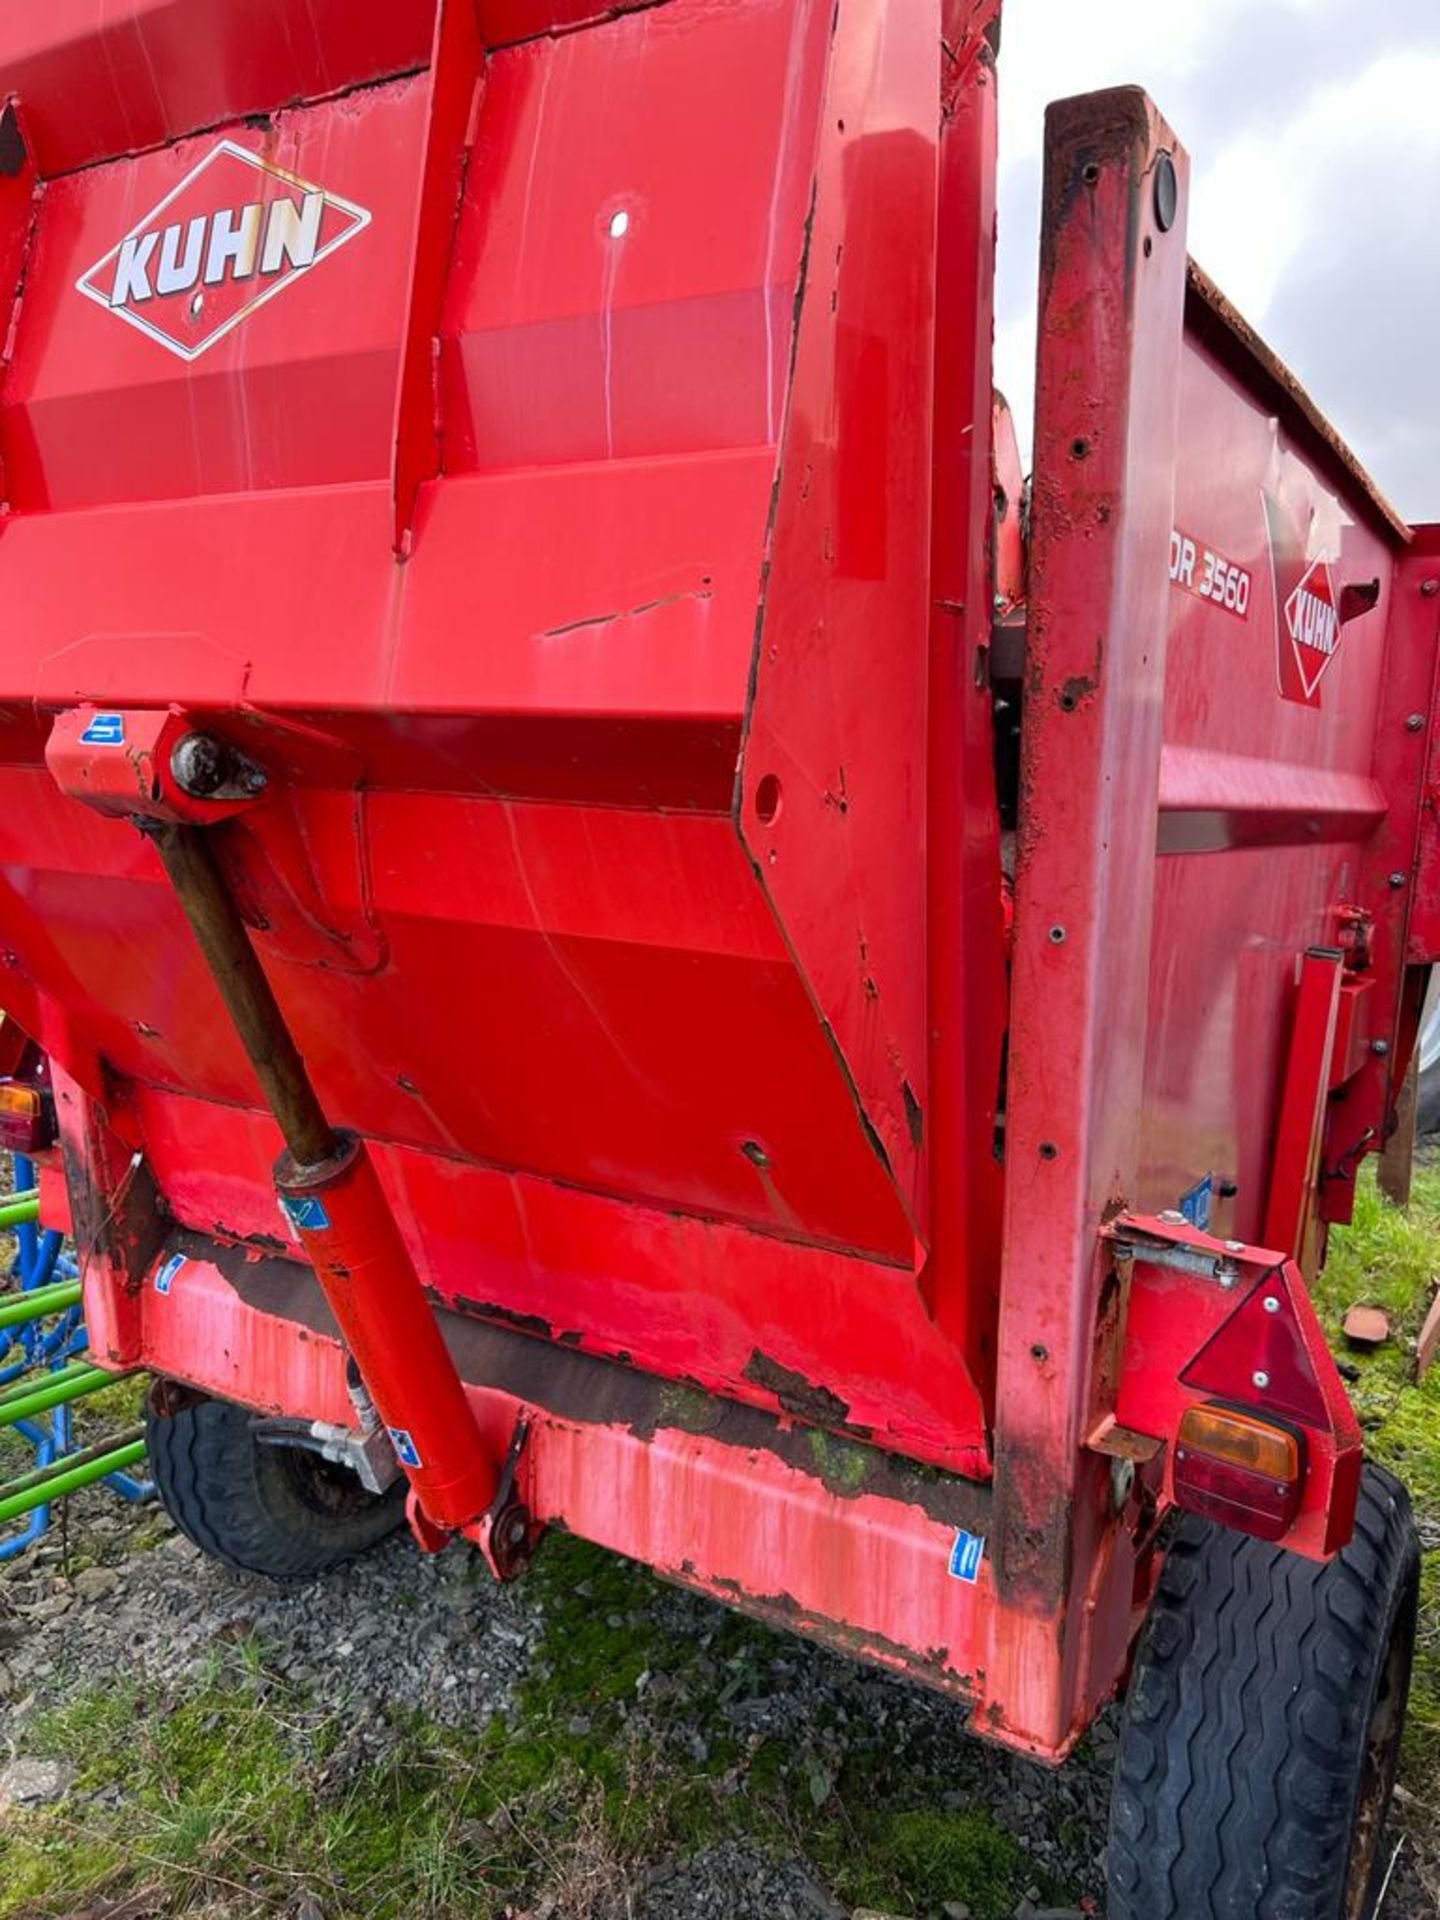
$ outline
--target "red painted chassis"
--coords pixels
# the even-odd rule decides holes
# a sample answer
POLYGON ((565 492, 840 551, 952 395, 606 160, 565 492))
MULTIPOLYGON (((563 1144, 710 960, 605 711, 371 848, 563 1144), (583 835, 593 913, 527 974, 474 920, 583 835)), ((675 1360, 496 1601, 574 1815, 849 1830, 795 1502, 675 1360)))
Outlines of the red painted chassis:
POLYGON ((971 1703, 979 1732, 1058 1757, 1120 1682, 1154 1580, 1183 1412, 1218 1397, 1292 1420, 1307 1450, 1293 1549, 1323 1557, 1348 1537, 1360 1439, 1304 1285, 1390 1122, 1437 941, 1436 535, 1400 524, 1297 387, 1185 258, 1186 155, 1138 92, 1063 102, 1049 117, 1024 661, 1005 670, 991 618, 1017 568, 1013 484, 997 522, 990 369, 998 0, 785 0, 631 8, 545 0, 322 6, 312 52, 233 0, 51 5, 40 24, 0 26, 0 84, 11 93, 0 194, 6 643, 0 659, 0 1006, 50 1055, 63 1150, 42 1171, 47 1217, 74 1225, 96 1353, 286 1417, 354 1425, 346 1345, 389 1423, 455 1452, 453 1477, 416 1475, 417 1531, 474 1533, 502 1471, 535 1524, 570 1528, 725 1600, 910 1673, 971 1703), (368 229, 193 360, 174 359, 75 285, 204 156, 214 130, 370 212, 368 229), (323 1101, 379 1175, 345 1259, 384 1248, 365 1306, 342 1298, 352 1271, 281 1219, 270 1175, 281 1138, 140 821, 203 829, 323 1101), (1282 500, 1353 599, 1317 699, 1290 700, 1263 493, 1282 500), (173 778, 175 742, 203 731, 264 772, 264 791, 196 799, 173 778), (1168 577, 1174 528, 1246 574, 1244 613, 1168 577), (996 748, 997 705, 1024 710, 1013 780, 996 748), (153 99, 113 80, 142 46, 158 74, 153 99))

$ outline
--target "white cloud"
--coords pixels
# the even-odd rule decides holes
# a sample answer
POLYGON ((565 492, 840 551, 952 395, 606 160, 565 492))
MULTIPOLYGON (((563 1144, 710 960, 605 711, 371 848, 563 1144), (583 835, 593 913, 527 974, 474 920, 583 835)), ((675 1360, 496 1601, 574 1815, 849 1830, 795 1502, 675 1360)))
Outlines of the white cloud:
POLYGON ((996 371, 1027 445, 1033 384, 1035 284, 1044 103, 1055 97, 1121 83, 1142 83, 1172 123, 1192 156, 1190 249, 1293 367, 1409 513, 1440 515, 1440 468, 1415 432, 1417 407, 1440 432, 1440 371, 1431 373, 1432 248, 1429 241, 1440 196, 1440 8, 1431 0, 1391 0, 1356 34, 1352 0, 1216 0, 1184 6, 1153 0, 1011 0, 1001 53, 1001 249, 996 371))
POLYGON ((1384 56, 1354 76, 1323 86, 1268 129, 1236 138, 1213 157, 1195 153, 1189 247, 1254 323, 1262 326, 1287 269, 1313 246, 1333 247, 1338 237, 1355 258, 1364 254, 1364 231, 1333 232, 1338 203, 1357 176, 1373 181, 1379 192, 1392 193, 1419 166, 1434 180, 1440 155, 1440 120, 1434 105, 1440 94, 1440 52, 1384 56))

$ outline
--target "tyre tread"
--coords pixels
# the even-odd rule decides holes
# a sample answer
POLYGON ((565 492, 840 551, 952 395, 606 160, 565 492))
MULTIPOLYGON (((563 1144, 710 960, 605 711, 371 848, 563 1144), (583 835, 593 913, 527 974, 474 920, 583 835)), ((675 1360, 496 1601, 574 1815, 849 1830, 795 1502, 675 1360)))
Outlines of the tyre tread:
POLYGON ((280 1474, 267 1470, 247 1409, 219 1399, 202 1399, 167 1413, 147 1408, 147 1436, 152 1474, 163 1505, 178 1528, 201 1552, 239 1573, 257 1573, 279 1581, 311 1578, 362 1553, 393 1532, 403 1518, 403 1485, 353 1511, 319 1515, 288 1493, 280 1474))
POLYGON ((1109 1841, 1112 1920, 1338 1920, 1350 1848, 1350 1815, 1373 1698, 1392 1622, 1418 1567, 1418 1548, 1406 1490, 1387 1471, 1371 1463, 1364 1471, 1355 1533, 1348 1548, 1328 1564, 1315 1563, 1187 1514, 1179 1523, 1140 1644, 1119 1746, 1109 1841), (1306 1726, 1306 1708, 1342 1734, 1329 1742, 1306 1726))

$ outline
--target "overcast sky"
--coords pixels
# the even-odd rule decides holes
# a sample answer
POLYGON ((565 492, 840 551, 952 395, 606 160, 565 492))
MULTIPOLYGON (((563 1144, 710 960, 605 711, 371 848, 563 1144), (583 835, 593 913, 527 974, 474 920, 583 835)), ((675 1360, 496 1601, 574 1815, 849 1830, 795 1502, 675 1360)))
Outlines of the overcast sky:
POLYGON ((1043 110, 1050 98, 1133 81, 1146 86, 1192 156, 1190 250, 1307 386, 1399 509, 1414 521, 1440 517, 1440 0, 1007 0, 1001 56, 1001 173, 997 382, 1013 403, 1029 463, 1043 110))

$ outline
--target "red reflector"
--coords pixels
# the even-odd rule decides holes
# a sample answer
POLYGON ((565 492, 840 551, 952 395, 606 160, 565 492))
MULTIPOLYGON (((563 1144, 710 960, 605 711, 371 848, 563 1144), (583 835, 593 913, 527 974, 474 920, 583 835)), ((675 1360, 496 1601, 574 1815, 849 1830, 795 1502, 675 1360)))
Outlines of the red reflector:
POLYGON ((44 1096, 40 1090, 14 1082, 0 1083, 0 1148, 27 1155, 35 1154, 53 1144, 53 1129, 44 1096))
POLYGON ((1266 1276, 1207 1343, 1181 1377, 1186 1385, 1221 1399, 1262 1406, 1264 1413, 1277 1413, 1304 1426, 1325 1429, 1329 1424, 1326 1404, 1309 1357, 1285 1276, 1278 1270, 1266 1276))
POLYGON ((1184 1508, 1264 1540, 1279 1540, 1290 1527, 1298 1511, 1304 1475, 1300 1439, 1289 1430, 1227 1408, 1206 1405, 1189 1408, 1182 1421, 1175 1452, 1173 1478, 1175 1500, 1184 1508))

